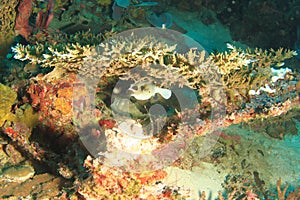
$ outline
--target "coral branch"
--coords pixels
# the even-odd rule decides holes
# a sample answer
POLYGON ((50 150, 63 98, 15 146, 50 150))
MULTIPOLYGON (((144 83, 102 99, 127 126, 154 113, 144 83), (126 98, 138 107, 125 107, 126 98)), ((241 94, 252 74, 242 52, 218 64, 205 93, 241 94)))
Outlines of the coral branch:
POLYGON ((289 186, 290 185, 286 184, 282 192, 281 187, 281 178, 277 181, 277 185, 276 183, 277 187, 278 198, 279 200, 283 200, 285 199, 285 195, 289 186))

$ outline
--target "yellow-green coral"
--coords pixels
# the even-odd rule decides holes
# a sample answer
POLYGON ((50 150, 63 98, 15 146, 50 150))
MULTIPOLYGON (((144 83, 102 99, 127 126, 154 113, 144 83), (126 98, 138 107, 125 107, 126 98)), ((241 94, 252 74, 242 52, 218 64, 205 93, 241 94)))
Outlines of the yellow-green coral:
POLYGON ((12 105, 14 104, 17 97, 17 95, 15 91, 14 91, 9 87, 2 84, 0 84, 0 121, 0 126, 3 126, 4 122, 9 119, 13 118, 13 114, 10 112, 11 110, 12 105))
POLYGON ((273 49, 268 50, 263 50, 258 48, 252 49, 249 48, 245 50, 239 49, 231 45, 228 45, 229 51, 224 52, 211 55, 215 63, 219 68, 221 74, 229 74, 236 70, 240 70, 247 67, 250 72, 254 70, 250 68, 261 67, 269 67, 272 65, 278 64, 285 60, 290 58, 296 55, 296 52, 291 50, 280 48, 276 51, 273 49))
POLYGON ((56 11, 63 8, 68 5, 69 1, 61 0, 58 0, 54 1, 54 11, 56 11))
POLYGON ((107 6, 111 4, 112 3, 111 0, 97 0, 97 3, 102 6, 107 6))
POLYGON ((79 44, 66 44, 49 46, 41 44, 33 45, 34 46, 28 45, 26 46, 21 44, 17 44, 16 46, 11 49, 15 53, 14 58, 24 61, 29 61, 35 64, 39 64, 44 67, 57 67, 66 69, 68 71, 77 71, 80 67, 80 63, 83 59, 85 57, 89 55, 91 50, 91 46, 82 46, 79 44))
POLYGON ((214 85, 219 84, 224 85, 227 90, 230 100, 238 93, 246 98, 249 90, 255 90, 263 85, 270 79, 271 73, 271 66, 280 63, 284 60, 296 55, 295 51, 281 49, 276 50, 248 49, 244 50, 228 45, 229 51, 210 55, 206 58, 204 52, 198 52, 194 50, 190 50, 187 54, 180 54, 175 52, 176 47, 157 40, 152 36, 146 36, 143 38, 138 38, 133 35, 129 38, 123 37, 114 37, 111 41, 110 39, 95 48, 94 46, 84 46, 77 44, 64 44, 50 45, 46 46, 41 44, 30 46, 26 46, 18 44, 13 50, 15 54, 14 58, 21 60, 27 60, 33 63, 37 63, 45 67, 51 67, 60 68, 69 71, 76 71, 88 76, 107 77, 122 76, 126 73, 132 79, 140 79, 133 74, 128 74, 133 67, 140 66, 144 66, 144 70, 153 75, 157 79, 162 79, 161 86, 168 86, 178 82, 183 85, 188 85, 192 88, 202 90, 204 85, 212 81, 214 85), (159 64, 161 69, 147 68, 149 64, 159 64), (216 76, 216 72, 219 72, 219 76, 216 76))
POLYGON ((38 114, 35 113, 30 105, 26 104, 23 107, 25 108, 20 108, 16 110, 15 118, 14 122, 21 122, 25 124, 28 128, 33 128, 37 125, 38 121, 38 114))
POLYGON ((283 61, 292 57, 296 55, 296 52, 291 50, 285 50, 281 48, 276 51, 273 49, 268 50, 257 49, 259 48, 253 49, 249 48, 245 50, 239 49, 232 46, 228 45, 230 51, 221 53, 213 54, 210 56, 213 60, 214 64, 218 66, 219 71, 222 76, 225 86, 230 90, 228 94, 230 98, 234 96, 236 92, 242 95, 242 96, 246 96, 251 89, 255 90, 265 85, 266 81, 270 79, 271 75, 272 75, 271 66, 276 65, 280 65, 283 61))
POLYGON ((0 84, 0 126, 3 126, 5 121, 17 122, 21 122, 25 124, 28 128, 32 128, 37 124, 38 120, 38 115, 34 113, 33 109, 30 105, 26 104, 16 110, 15 113, 11 112, 12 110, 12 105, 16 102, 17 98, 17 93, 9 87, 2 84, 0 84))
POLYGON ((0 20, 1 24, 0 29, 0 57, 5 55, 7 52, 15 36, 14 27, 15 27, 16 15, 16 7, 18 3, 18 0, 2 0, 0 3, 0 20))

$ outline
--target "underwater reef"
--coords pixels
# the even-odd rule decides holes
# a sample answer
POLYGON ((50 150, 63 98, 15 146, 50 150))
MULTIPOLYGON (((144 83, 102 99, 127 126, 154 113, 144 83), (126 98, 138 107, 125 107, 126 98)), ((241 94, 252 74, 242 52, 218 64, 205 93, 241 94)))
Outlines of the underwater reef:
POLYGON ((0 40, 0 94, 0 199, 202 199, 300 199, 299 137, 300 127, 300 79, 298 54, 291 44, 298 39, 286 35, 296 26, 293 20, 298 19, 294 0, 281 7, 280 2, 264 3, 257 1, 250 3, 234 1, 195 1, 161 0, 157 1, 63 0, 18 0, 1 2, 2 17, 0 40), (246 42, 247 46, 228 41, 225 50, 206 51, 196 40, 187 36, 191 31, 173 18, 174 7, 179 11, 191 11, 199 17, 201 25, 209 27, 219 20, 231 30, 234 41, 246 42), (262 32, 249 35, 250 30, 257 21, 267 24, 271 17, 279 20, 277 24, 293 25, 279 38, 277 34, 270 34, 279 28, 268 23, 268 31, 263 26, 256 28, 262 32), (276 18, 288 10, 289 19, 276 18), (259 14, 266 10, 265 18, 261 19, 259 14), (237 27, 245 31, 238 35, 237 27), (260 12, 254 19, 254 10, 260 12), (279 43, 270 44, 271 40, 279 43))

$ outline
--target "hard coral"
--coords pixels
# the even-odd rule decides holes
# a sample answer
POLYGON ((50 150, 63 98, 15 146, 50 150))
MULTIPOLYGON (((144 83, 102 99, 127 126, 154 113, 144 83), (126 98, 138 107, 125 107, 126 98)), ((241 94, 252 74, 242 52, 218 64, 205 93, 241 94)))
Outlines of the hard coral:
POLYGON ((14 91, 10 88, 9 87, 2 84, 0 84, 0 94, 1 92, 0 101, 0 128, 4 123, 5 121, 12 118, 13 114, 11 113, 12 105, 15 103, 17 96, 16 92, 14 91))
POLYGON ((167 173, 161 170, 157 171, 150 172, 138 173, 127 172, 122 170, 118 168, 109 168, 103 165, 96 159, 93 160, 91 157, 88 157, 85 162, 85 166, 91 170, 92 177, 84 181, 81 185, 78 192, 81 195, 86 199, 152 199, 162 199, 164 194, 155 183, 160 180, 166 177, 167 173))
POLYGON ((281 64, 284 60, 296 55, 294 51, 281 49, 275 50, 248 49, 246 50, 238 49, 231 45, 228 45, 230 51, 222 53, 212 54, 206 57, 204 51, 199 51, 192 49, 184 54, 176 53, 176 45, 170 44, 166 41, 161 41, 157 35, 138 36, 133 34, 130 38, 121 36, 112 36, 95 48, 88 45, 72 44, 41 45, 25 46, 19 44, 12 49, 15 54, 14 58, 24 61, 28 60, 33 63, 37 63, 45 67, 55 67, 51 77, 60 78, 64 72, 76 71, 88 79, 95 78, 102 79, 121 77, 123 79, 141 80, 140 73, 134 73, 134 69, 139 69, 157 80, 160 87, 168 88, 173 85, 177 84, 197 90, 202 99, 202 103, 221 102, 228 99, 225 103, 229 112, 243 107, 249 98, 249 91, 264 87, 266 83, 270 81, 271 72, 271 66, 281 64), (159 68, 154 66, 159 64, 159 68))
POLYGON ((44 44, 46 45, 41 44, 33 45, 34 46, 28 45, 26 46, 21 44, 17 44, 17 45, 11 49, 15 53, 14 58, 20 60, 25 61, 29 61, 33 64, 39 64, 43 67, 55 67, 55 69, 50 76, 50 78, 60 78, 66 72, 70 72, 77 71, 81 68, 82 62, 84 57, 90 55, 91 48, 89 45, 85 46, 81 46, 81 45, 77 43, 75 44, 60 44, 54 45, 44 44))
POLYGON ((49 83, 45 81, 39 81, 38 83, 34 83, 29 86, 28 93, 30 96, 32 102, 31 104, 34 109, 39 112, 39 121, 44 125, 51 128, 55 132, 59 134, 64 133, 66 137, 74 138, 76 134, 74 127, 70 126, 72 119, 72 111, 71 107, 72 101, 73 81, 66 79, 62 79, 55 82, 49 83))
POLYGON ((0 2, 0 19, 1 23, 0 30, 0 56, 5 56, 15 36, 14 28, 16 19, 16 13, 15 9, 18 3, 18 0, 4 0, 0 2))
POLYGON ((228 108, 237 109, 242 107, 248 100, 248 94, 249 90, 257 90, 262 87, 264 87, 266 83, 270 82, 272 73, 271 66, 277 65, 281 65, 283 61, 292 57, 296 55, 296 52, 291 50, 285 50, 281 48, 277 50, 272 49, 268 50, 257 49, 247 49, 245 50, 239 49, 229 44, 228 45, 229 51, 215 54, 213 54, 210 56, 221 74, 223 82, 226 87, 226 91, 230 105, 228 104, 228 108))

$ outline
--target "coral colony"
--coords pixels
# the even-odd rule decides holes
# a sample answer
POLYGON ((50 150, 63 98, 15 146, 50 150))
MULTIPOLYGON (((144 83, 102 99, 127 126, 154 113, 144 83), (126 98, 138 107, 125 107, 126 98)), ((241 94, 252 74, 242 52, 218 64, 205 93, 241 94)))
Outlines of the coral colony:
POLYGON ((42 0, 13 0, 0 2, 1 31, 0 36, 0 92, 0 199, 192 199, 252 199, 300 199, 299 139, 300 101, 299 49, 292 50, 294 43, 298 45, 297 30, 300 10, 297 1, 278 2, 252 1, 246 4, 236 1, 190 1, 90 0, 86 1, 42 0), (197 41, 203 40, 203 32, 208 39, 212 36, 207 52, 197 41), (258 15, 260 20, 257 24, 255 39, 249 31, 258 15), (229 29, 235 40, 226 38, 217 44, 229 29), (294 41, 290 40, 289 27, 295 27, 294 41), (272 17, 277 17, 279 26, 273 25, 272 17), (216 35, 212 34, 216 29, 223 30, 216 35), (269 43, 268 37, 273 38, 274 45, 269 43), (246 25, 241 23, 241 17, 245 20, 246 25), (261 23, 270 24, 268 28, 261 23))

